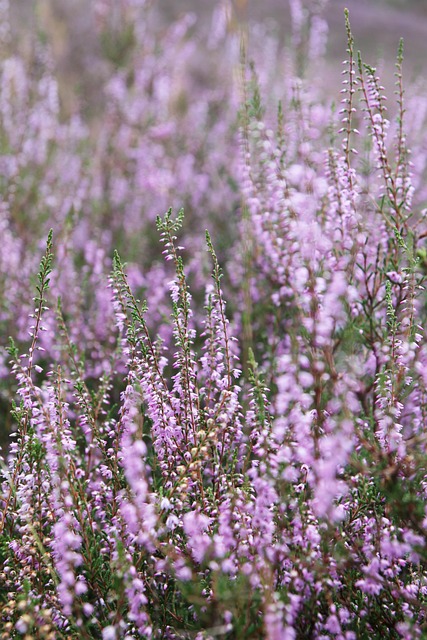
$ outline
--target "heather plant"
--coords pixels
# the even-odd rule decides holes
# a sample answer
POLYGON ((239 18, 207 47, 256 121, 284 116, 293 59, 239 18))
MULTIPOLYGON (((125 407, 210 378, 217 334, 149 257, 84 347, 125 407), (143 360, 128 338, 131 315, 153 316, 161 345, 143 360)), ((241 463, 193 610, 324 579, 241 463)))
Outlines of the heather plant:
POLYGON ((3 459, 0 504, 0 637, 7 639, 262 638, 271 640, 309 638, 422 638, 426 633, 426 485, 425 420, 427 348, 424 334, 426 253, 424 114, 425 99, 406 97, 402 82, 403 43, 396 58, 396 114, 389 119, 384 91, 376 70, 356 51, 347 11, 345 15, 348 43, 339 109, 323 97, 315 81, 325 37, 324 2, 292 0, 293 52, 282 51, 269 29, 253 28, 265 37, 262 47, 247 34, 240 48, 229 4, 216 11, 207 45, 221 72, 234 61, 240 104, 231 73, 226 84, 213 87, 190 66, 198 51, 211 69, 190 16, 159 30, 150 2, 94 2, 94 10, 105 67, 106 104, 96 125, 76 116, 64 122, 48 49, 37 49, 42 61, 32 73, 18 56, 4 61, 1 90, 2 164, 1 323, 4 337, 3 402, 13 395, 8 418, 15 430, 3 459), (155 224, 163 252, 163 263, 156 261, 155 224), (155 219, 157 211, 184 203, 187 214, 175 207, 155 219), (287 72, 283 83, 276 77, 280 68, 287 72))
MULTIPOLYGON (((3 166, 1 227, 2 238, 0 278, 2 339, 0 345, 0 373, 2 377, 2 401, 6 406, 11 398, 6 349, 9 334, 23 347, 27 333, 26 319, 31 311, 31 276, 37 269, 37 254, 51 225, 56 230, 56 267, 51 286, 55 296, 60 296, 63 316, 73 318, 69 339, 80 344, 80 357, 86 360, 85 375, 95 380, 108 368, 116 347, 113 307, 106 287, 114 248, 126 248, 129 278, 135 288, 151 297, 153 324, 165 338, 169 333, 164 318, 169 312, 163 298, 171 275, 152 250, 155 216, 171 204, 185 205, 193 224, 188 226, 187 245, 194 257, 189 265, 195 279, 207 268, 198 238, 207 225, 206 218, 230 222, 210 225, 214 232, 223 227, 217 245, 230 248, 230 238, 238 236, 231 217, 222 216, 227 207, 232 214, 238 208, 237 175, 236 113, 238 101, 231 74, 227 73, 228 83, 214 82, 208 75, 215 68, 210 62, 203 77, 197 79, 198 71, 191 59, 195 58, 194 16, 187 16, 164 30, 149 3, 123 3, 94 3, 94 33, 99 35, 100 59, 93 64, 100 72, 102 88, 98 107, 91 121, 84 105, 70 116, 61 107, 61 92, 55 74, 55 63, 48 36, 34 43, 30 53, 5 49, 1 85, 1 161, 3 166)), ((215 35, 209 39, 209 51, 204 54, 206 62, 225 47, 232 54, 237 38, 230 33, 220 11, 215 35)), ((51 356, 54 344, 47 334, 43 346, 51 356)), ((52 332, 60 330, 54 316, 48 320, 52 332)), ((215 70, 219 75, 226 65, 222 58, 222 67, 215 70)))

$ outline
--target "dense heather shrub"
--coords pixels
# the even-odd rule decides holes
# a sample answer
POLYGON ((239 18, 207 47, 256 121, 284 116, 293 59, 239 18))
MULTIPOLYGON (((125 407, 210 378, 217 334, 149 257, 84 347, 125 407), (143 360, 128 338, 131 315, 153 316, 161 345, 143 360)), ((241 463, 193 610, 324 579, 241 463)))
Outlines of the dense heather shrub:
POLYGON ((340 109, 336 110, 315 84, 325 40, 324 2, 292 0, 293 51, 283 50, 267 28, 255 26, 248 47, 257 64, 247 63, 228 3, 218 9, 203 40, 190 15, 164 29, 148 2, 99 0, 92 5, 104 59, 105 101, 94 118, 62 115, 50 52, 38 42, 30 63, 16 54, 3 60, 0 85, 1 140, 0 273, 3 359, 1 365, 2 419, 14 429, 3 457, 0 509, 0 638, 132 640, 137 638, 336 639, 421 638, 427 634, 426 511, 427 471, 426 440, 427 364, 425 274, 427 270, 424 118, 427 102, 421 95, 405 98, 402 83, 403 44, 399 48, 396 67, 396 114, 389 119, 377 72, 356 54, 347 14, 348 47, 340 109), (168 209, 156 222, 164 260, 156 259, 155 214, 168 209))

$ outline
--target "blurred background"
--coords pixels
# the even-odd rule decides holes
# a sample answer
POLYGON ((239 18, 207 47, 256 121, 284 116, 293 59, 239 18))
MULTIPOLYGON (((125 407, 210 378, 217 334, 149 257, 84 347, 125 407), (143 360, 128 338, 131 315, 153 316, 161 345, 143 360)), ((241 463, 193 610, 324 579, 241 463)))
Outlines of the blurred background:
MULTIPOLYGON (((318 0, 319 6, 326 5, 325 14, 328 24, 327 67, 322 70, 322 82, 327 86, 337 86, 341 62, 346 56, 346 35, 344 25, 344 8, 348 7, 357 49, 362 49, 365 61, 380 67, 384 84, 392 83, 395 57, 400 37, 405 39, 405 68, 406 82, 410 82, 416 77, 425 74, 427 67, 427 0, 318 0)), ((62 97, 71 109, 76 87, 87 103, 97 103, 103 72, 91 9, 93 0, 14 0, 10 4, 12 24, 11 44, 24 50, 31 47, 31 41, 41 33, 49 42, 61 84, 62 97)), ((288 0, 231 0, 235 22, 244 29, 248 23, 266 23, 271 30, 276 30, 284 45, 290 41, 290 13, 288 0)), ((209 0, 159 0, 155 3, 160 21, 166 25, 186 12, 194 12, 200 25, 210 20, 214 9, 221 2, 209 0)))

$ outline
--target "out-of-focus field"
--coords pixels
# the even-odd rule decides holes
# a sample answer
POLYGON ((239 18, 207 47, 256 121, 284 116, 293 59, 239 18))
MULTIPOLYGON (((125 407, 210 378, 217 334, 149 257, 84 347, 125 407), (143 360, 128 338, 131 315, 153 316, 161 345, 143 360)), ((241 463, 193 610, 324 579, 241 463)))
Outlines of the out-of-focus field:
MULTIPOLYGON (((323 65, 321 82, 326 89, 336 86, 346 48, 346 37, 344 25, 344 8, 348 7, 357 47, 363 51, 365 60, 380 66, 382 79, 388 89, 392 88, 395 56, 399 40, 403 36, 405 44, 405 73, 407 82, 425 74, 427 67, 426 49, 427 35, 427 2, 416 0, 329 0, 325 14, 329 25, 327 63, 323 65)), ((77 86, 89 112, 95 113, 103 74, 90 11, 90 0, 75 0, 68 2, 61 0, 47 0, 36 2, 24 0, 15 0, 11 3, 12 21, 12 43, 19 42, 22 51, 41 30, 48 37, 55 59, 66 104, 71 109, 77 86)), ((290 18, 288 2, 284 0, 233 0, 230 4, 233 8, 237 26, 243 28, 250 22, 265 23, 278 32, 286 44, 290 38, 290 18)), ((215 5, 211 0, 163 0, 156 2, 165 25, 181 14, 191 11, 203 22, 210 19, 215 5)))

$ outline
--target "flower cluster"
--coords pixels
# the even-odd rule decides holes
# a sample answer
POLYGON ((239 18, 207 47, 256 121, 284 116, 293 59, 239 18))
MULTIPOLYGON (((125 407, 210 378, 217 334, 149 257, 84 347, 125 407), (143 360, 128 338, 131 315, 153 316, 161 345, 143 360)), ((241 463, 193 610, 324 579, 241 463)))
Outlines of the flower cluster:
POLYGON ((425 98, 405 94, 402 81, 403 45, 399 46, 396 67, 396 106, 387 111, 378 73, 355 52, 348 12, 344 15, 348 42, 339 110, 315 83, 326 41, 326 1, 292 0, 292 51, 283 50, 268 26, 252 25, 241 42, 230 2, 219 2, 207 32, 191 14, 165 25, 159 6, 146 0, 98 0, 92 3, 102 100, 67 116, 51 50, 39 41, 26 59, 6 38, 0 76, 0 327, 0 414, 12 433, 2 459, 0 494, 0 639, 89 640, 264 638, 268 640, 388 638, 424 638, 427 632, 427 455, 425 451, 427 418, 426 192, 425 98), (155 250, 155 221, 162 249, 155 250))

